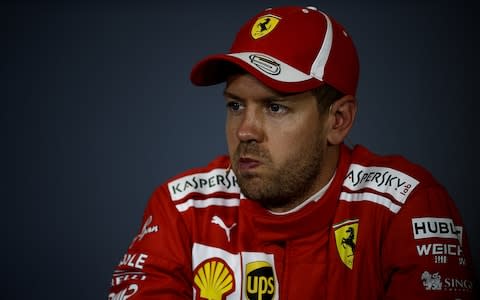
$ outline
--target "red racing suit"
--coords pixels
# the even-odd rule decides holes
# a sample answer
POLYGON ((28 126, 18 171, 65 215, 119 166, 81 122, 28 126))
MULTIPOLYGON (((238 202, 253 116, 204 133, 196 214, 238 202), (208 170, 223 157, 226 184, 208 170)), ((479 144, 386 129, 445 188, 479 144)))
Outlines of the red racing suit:
POLYGON ((460 215, 446 190, 424 169, 398 156, 377 156, 360 145, 351 149, 342 144, 339 162, 334 176, 325 191, 313 196, 306 205, 297 211, 280 215, 269 212, 256 203, 243 197, 233 173, 228 171, 229 157, 219 157, 204 168, 193 169, 173 178, 155 190, 147 204, 140 229, 114 272, 108 299, 283 299, 403 299, 474 299, 474 273, 465 230, 460 215))

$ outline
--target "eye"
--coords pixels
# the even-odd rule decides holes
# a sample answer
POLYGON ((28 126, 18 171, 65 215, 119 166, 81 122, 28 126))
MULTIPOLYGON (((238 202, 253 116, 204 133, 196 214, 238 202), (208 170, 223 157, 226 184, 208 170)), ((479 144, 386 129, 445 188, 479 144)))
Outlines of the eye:
POLYGON ((242 107, 242 106, 239 102, 233 101, 229 101, 226 105, 229 110, 233 112, 235 112, 239 111, 242 107))
POLYGON ((276 103, 269 103, 268 106, 269 111, 273 113, 283 113, 287 112, 288 108, 286 106, 276 103))

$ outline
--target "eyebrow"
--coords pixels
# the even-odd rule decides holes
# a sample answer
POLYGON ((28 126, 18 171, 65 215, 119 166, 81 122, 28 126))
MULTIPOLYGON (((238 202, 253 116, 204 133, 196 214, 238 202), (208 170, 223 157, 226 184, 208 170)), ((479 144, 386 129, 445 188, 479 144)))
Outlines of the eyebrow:
POLYGON ((241 100, 241 97, 238 96, 234 94, 229 92, 226 90, 223 91, 223 96, 229 98, 237 100, 241 100))
MULTIPOLYGON (((289 97, 294 95, 274 95, 270 96, 258 99, 261 101, 270 102, 275 102, 290 101, 294 100, 289 97)), ((224 97, 225 97, 236 100, 242 101, 245 100, 241 97, 237 95, 226 90, 225 89, 223 93, 224 97)))

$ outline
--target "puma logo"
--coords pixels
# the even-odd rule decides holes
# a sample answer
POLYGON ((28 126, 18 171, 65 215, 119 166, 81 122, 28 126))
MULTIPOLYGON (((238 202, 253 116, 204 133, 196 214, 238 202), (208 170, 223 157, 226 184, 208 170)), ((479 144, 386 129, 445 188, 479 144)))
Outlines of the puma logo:
POLYGON ((221 218, 217 216, 213 216, 211 223, 216 224, 223 229, 224 229, 227 237, 228 242, 230 242, 230 233, 231 229, 237 225, 238 224, 234 223, 229 227, 226 226, 224 222, 221 218))

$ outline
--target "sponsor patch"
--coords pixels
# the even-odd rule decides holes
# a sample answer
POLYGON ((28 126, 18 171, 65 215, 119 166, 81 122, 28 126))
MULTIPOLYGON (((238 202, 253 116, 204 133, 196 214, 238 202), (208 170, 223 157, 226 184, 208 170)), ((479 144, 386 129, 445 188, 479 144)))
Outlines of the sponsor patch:
POLYGON ((442 286, 441 277, 438 272, 432 274, 427 271, 426 271, 422 273, 421 279, 425 288, 425 290, 442 290, 442 286))
POLYGON ((238 224, 234 223, 229 226, 228 226, 224 223, 223 219, 215 215, 215 216, 212 217, 211 223, 218 225, 220 228, 224 230, 227 238, 228 242, 230 242, 231 236, 231 230, 238 224))
POLYGON ((434 272, 424 271, 421 275, 421 280, 424 287, 426 291, 440 291, 463 292, 471 292, 473 287, 473 283, 471 280, 446 276, 442 276, 439 272, 434 272))
MULTIPOLYGON (((210 262, 214 259, 218 259, 227 266, 226 268, 231 271, 233 278, 233 286, 231 291, 229 291, 225 298, 218 298, 223 300, 240 299, 241 295, 241 286, 242 282, 241 271, 241 258, 240 254, 234 254, 219 248, 204 245, 195 243, 192 250, 192 270, 194 270, 194 277, 198 275, 197 273, 205 262, 210 262)), ((207 299, 201 297, 201 288, 195 284, 194 293, 194 300, 207 299)))
POLYGON ((280 61, 261 53, 251 52, 242 52, 240 53, 233 53, 227 55, 238 58, 261 71, 267 76, 281 82, 297 82, 312 79, 311 75, 302 72, 284 62, 280 61))
POLYGON ((277 287, 278 283, 276 276, 274 265, 274 258, 272 254, 245 252, 242 256, 244 264, 244 293, 247 297, 248 300, 264 299, 269 300, 278 299, 277 287))
POLYGON ((117 286, 127 281, 142 281, 146 280, 147 276, 144 272, 130 271, 115 270, 113 274, 112 279, 111 285, 113 286, 117 286))
POLYGON ((420 218, 412 218, 412 227, 414 239, 438 238, 453 239, 458 240, 461 246, 463 230, 462 226, 456 226, 452 219, 448 218, 426 217, 420 218))
POLYGON ((257 20, 254 24, 251 29, 251 35, 254 39, 258 39, 265 36, 274 30, 274 29, 280 21, 280 18, 276 16, 270 14, 261 17, 257 19, 257 20))
POLYGON ((381 193, 385 193, 391 195, 393 198, 401 203, 404 203, 409 195, 419 183, 416 179, 402 172, 400 172, 394 169, 383 167, 375 167, 373 166, 367 167, 357 164, 351 164, 343 185, 349 189, 355 191, 367 188, 374 190, 381 193))
POLYGON ((127 266, 141 270, 143 269, 144 265, 148 258, 148 255, 143 253, 127 253, 120 262, 118 266, 127 266))
POLYGON ((359 222, 358 218, 354 220, 348 220, 333 226, 335 235, 336 244, 339 256, 342 261, 349 269, 353 269, 353 265, 357 240, 359 222))
POLYGON ((270 75, 277 75, 281 73, 281 64, 272 59, 264 55, 256 54, 251 54, 249 57, 250 63, 255 66, 259 69, 266 73, 270 75))
POLYGON ((126 300, 128 299, 136 293, 139 289, 139 288, 137 284, 131 284, 126 288, 117 293, 110 293, 108 296, 108 300, 126 300))
POLYGON ((458 265, 466 265, 466 261, 464 256, 462 248, 459 244, 441 243, 428 243, 415 246, 419 257, 426 256, 430 256, 435 264, 446 264, 453 259, 458 260, 458 265))
POLYGON ((136 241, 139 241, 143 239, 145 235, 156 232, 158 232, 159 229, 157 225, 151 225, 153 218, 153 217, 151 214, 145 221, 140 232, 137 236, 135 236, 131 243, 130 248, 131 248, 136 241))
POLYGON ((219 258, 212 258, 202 262, 194 271, 194 286, 197 291, 197 295, 199 295, 201 299, 226 299, 227 295, 231 294, 235 288, 235 280, 233 272, 225 261, 219 258))
POLYGON ((434 243, 432 244, 428 244, 418 245, 416 246, 417 250, 419 256, 438 255, 458 256, 462 256, 463 252, 461 246, 456 244, 448 244, 434 243))
POLYGON ((170 182, 168 183, 168 187, 172 201, 177 201, 185 198, 188 194, 192 193, 211 194, 217 192, 221 192, 240 193, 236 178, 232 172, 227 173, 225 169, 214 169, 205 173, 199 173, 186 176, 170 182))
POLYGON ((241 295, 245 295, 245 299, 265 299, 278 300, 278 282, 276 276, 274 258, 273 254, 257 252, 249 252, 231 253, 222 249, 195 243, 192 250, 192 254, 194 275, 194 299, 218 299, 227 300, 240 299, 241 295))

